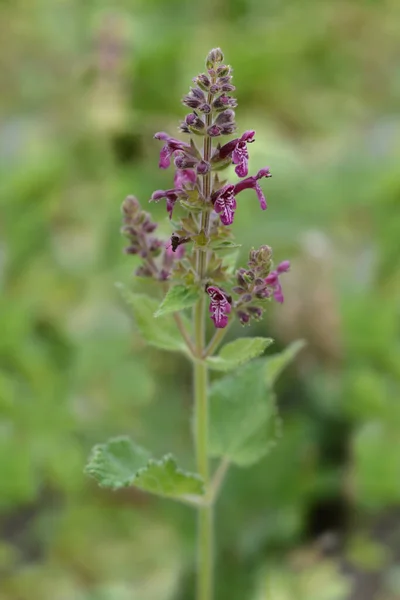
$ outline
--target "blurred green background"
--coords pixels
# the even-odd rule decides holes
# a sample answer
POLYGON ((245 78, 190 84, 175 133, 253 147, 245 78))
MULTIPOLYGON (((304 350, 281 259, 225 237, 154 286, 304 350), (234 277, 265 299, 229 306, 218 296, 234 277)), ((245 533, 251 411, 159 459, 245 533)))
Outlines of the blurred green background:
MULTIPOLYGON (((263 185, 269 199, 269 211, 261 213, 254 195, 241 195, 234 230, 243 245, 242 263, 251 245, 271 244, 277 261, 290 258, 293 270, 284 278, 285 305, 271 308, 267 320, 249 329, 233 328, 228 335, 273 335, 275 352, 295 338, 305 338, 309 345, 277 385, 284 432, 276 450, 251 470, 231 469, 218 507, 217 600, 391 600, 400 599, 400 168, 400 103, 399 38, 400 4, 397 0, 205 0, 198 2, 171 0, 18 0, 1 2, 1 49, 0 194, 0 600, 192 600, 195 518, 191 509, 136 492, 112 493, 99 489, 81 473, 91 445, 124 432, 158 453, 172 450, 187 467, 193 463, 190 436, 191 372, 183 358, 146 348, 135 332, 130 316, 115 290, 115 281, 132 282, 133 259, 122 254, 124 243, 119 233, 121 200, 134 192, 145 205, 153 189, 170 187, 172 172, 157 169, 159 145, 151 136, 160 129, 173 134, 185 111, 180 101, 210 48, 220 45, 233 68, 238 100, 237 119, 240 130, 256 128, 258 140, 251 147, 250 172, 269 164, 274 177, 263 185)), ((165 206, 149 206, 168 236, 165 206)))

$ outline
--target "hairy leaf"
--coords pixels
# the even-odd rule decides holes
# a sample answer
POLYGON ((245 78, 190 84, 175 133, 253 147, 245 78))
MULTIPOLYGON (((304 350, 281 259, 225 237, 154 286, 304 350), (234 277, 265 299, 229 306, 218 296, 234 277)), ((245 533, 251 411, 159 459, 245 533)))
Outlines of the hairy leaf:
POLYGON ((151 345, 161 349, 173 351, 187 351, 186 345, 182 339, 172 316, 168 315, 155 319, 154 314, 159 305, 158 301, 144 294, 134 293, 121 284, 116 284, 123 297, 133 310, 134 319, 139 330, 144 339, 151 345))
POLYGON ((295 343, 280 354, 255 360, 239 368, 234 372, 218 380, 211 385, 210 406, 210 455, 227 458, 238 465, 244 466, 252 464, 264 456, 275 442, 280 424, 273 392, 272 385, 279 374, 288 363, 302 347, 302 343, 295 343))
POLYGON ((206 361, 210 368, 221 371, 228 371, 236 368, 241 365, 246 363, 252 359, 261 355, 269 345, 270 345, 274 342, 271 338, 253 337, 255 338, 240 338, 227 344, 222 348, 217 356, 209 357, 206 361))
POLYGON ((126 437, 111 438, 106 444, 100 444, 94 447, 85 470, 87 474, 95 478, 101 486, 117 489, 130 486, 134 486, 144 491, 163 496, 174 498, 189 495, 201 495, 204 491, 203 481, 199 475, 187 472, 179 468, 173 456, 169 454, 158 460, 150 457, 149 453, 126 437))
POLYGON ((153 315, 158 318, 166 314, 176 312, 193 306, 200 297, 200 290, 195 288, 190 288, 182 285, 178 285, 170 288, 167 293, 158 309, 153 315))

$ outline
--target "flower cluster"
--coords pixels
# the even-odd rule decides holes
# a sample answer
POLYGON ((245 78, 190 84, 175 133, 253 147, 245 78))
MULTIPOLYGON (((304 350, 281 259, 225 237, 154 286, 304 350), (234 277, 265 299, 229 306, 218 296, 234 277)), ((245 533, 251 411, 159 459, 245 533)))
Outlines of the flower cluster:
POLYGON ((129 240, 129 245, 125 249, 126 254, 137 255, 141 258, 141 264, 135 272, 137 276, 146 277, 152 277, 159 280, 164 281, 170 277, 175 260, 182 258, 184 251, 183 247, 173 249, 171 241, 165 242, 152 235, 158 225, 152 221, 150 214, 142 210, 139 201, 133 196, 127 196, 122 205, 123 221, 123 225, 121 231, 129 240))
POLYGON ((237 316, 242 324, 248 324, 252 318, 257 320, 261 318, 265 308, 265 301, 273 297, 278 303, 283 303, 283 293, 279 278, 281 274, 288 271, 290 267, 289 261, 284 261, 278 265, 276 270, 271 271, 272 259, 272 249, 268 246, 262 246, 257 250, 251 250, 248 263, 248 269, 240 268, 236 274, 236 281, 237 285, 233 287, 232 291, 238 295, 238 299, 234 304, 237 316))
POLYGON ((236 281, 232 281, 232 271, 226 260, 226 249, 235 246, 230 228, 234 221, 238 196, 243 190, 251 189, 255 191, 261 210, 266 210, 267 204, 261 184, 263 180, 271 177, 270 169, 266 166, 253 175, 249 175, 249 145, 255 142, 255 130, 248 130, 224 143, 220 141, 224 136, 232 136, 237 128, 235 117, 236 99, 231 95, 235 88, 232 82, 232 68, 224 63, 224 58, 220 49, 213 49, 206 59, 206 72, 196 76, 189 91, 182 99, 183 105, 191 109, 180 124, 180 132, 189 136, 186 140, 177 139, 164 132, 157 132, 154 137, 162 143, 159 162, 160 169, 174 168, 174 184, 170 189, 156 190, 151 196, 150 201, 158 202, 165 199, 167 212, 174 225, 174 232, 168 242, 162 242, 151 235, 156 226, 140 208, 136 199, 128 197, 124 204, 124 233, 131 239, 127 252, 139 255, 143 261, 138 273, 163 281, 170 280, 172 275, 174 281, 205 290, 210 300, 210 316, 216 328, 224 328, 235 315, 243 325, 262 316, 267 301, 273 298, 279 302, 284 300, 279 276, 290 268, 287 260, 271 271, 271 249, 267 246, 251 251, 247 268, 240 268, 236 274, 236 281), (220 179, 219 172, 232 165, 238 180, 233 183, 220 179), (176 220, 176 206, 184 210, 185 214, 176 220), (231 291, 237 298, 232 300, 231 291))

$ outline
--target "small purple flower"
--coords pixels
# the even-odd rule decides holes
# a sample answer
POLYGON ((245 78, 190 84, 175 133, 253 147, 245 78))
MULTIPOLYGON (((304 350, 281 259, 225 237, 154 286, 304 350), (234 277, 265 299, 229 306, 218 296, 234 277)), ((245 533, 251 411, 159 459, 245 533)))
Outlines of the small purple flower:
POLYGON ((287 259, 278 265, 276 269, 269 274, 265 279, 265 282, 271 290, 273 296, 278 303, 283 303, 284 298, 281 285, 279 280, 279 276, 283 273, 287 272, 290 267, 290 263, 287 259))
POLYGON ((258 180, 265 177, 268 178, 272 176, 268 167, 265 167, 258 172, 256 176, 251 176, 241 181, 235 185, 235 195, 245 189, 255 189, 262 210, 265 210, 267 207, 266 199, 258 182, 258 180))
POLYGON ((246 131, 238 141, 232 153, 232 162, 237 165, 235 169, 236 174, 240 177, 246 177, 248 174, 248 162, 249 156, 247 148, 247 143, 252 143, 254 140, 255 131, 246 131))
POLYGON ((174 206, 178 199, 188 197, 184 190, 192 188, 196 181, 196 174, 193 170, 187 169, 182 169, 175 172, 174 181, 175 188, 167 190, 158 190, 152 193, 150 201, 158 201, 166 197, 167 212, 169 213, 169 217, 171 220, 174 206))
POLYGON ((216 328, 225 328, 228 323, 228 315, 231 311, 231 306, 230 301, 227 295, 219 288, 215 286, 209 286, 206 290, 211 300, 210 303, 209 310, 211 314, 211 318, 213 321, 216 328))
POLYGON ((223 225, 230 225, 233 223, 234 215, 237 205, 234 191, 236 186, 232 185, 225 185, 218 193, 218 195, 214 203, 214 209, 216 213, 220 215, 220 219, 223 225))
POLYGON ((241 181, 235 185, 229 184, 221 188, 213 197, 214 207, 215 212, 219 214, 222 224, 227 225, 233 224, 234 214, 237 206, 235 196, 245 189, 255 189, 259 200, 261 209, 264 210, 267 208, 265 197, 259 184, 258 180, 264 177, 272 177, 268 168, 263 168, 258 172, 256 176, 251 176, 241 181))
POLYGON ((180 189, 171 189, 167 190, 158 190, 154 192, 151 197, 150 201, 155 201, 157 202, 165 197, 166 199, 167 212, 169 213, 169 217, 171 220, 174 206, 179 197, 179 192, 183 191, 180 189))
POLYGON ((186 152, 190 149, 190 145, 184 142, 171 137, 164 132, 159 132, 154 135, 155 139, 166 141, 164 145, 160 152, 160 156, 159 167, 165 169, 169 167, 171 160, 171 156, 177 151, 181 151, 186 152))
POLYGON ((196 174, 193 170, 187 169, 178 169, 175 173, 174 180, 174 184, 175 188, 182 189, 188 185, 192 186, 196 181, 196 174))
POLYGON ((249 157, 247 148, 247 144, 254 142, 255 130, 250 130, 243 133, 243 135, 239 138, 232 140, 220 148, 219 153, 219 157, 223 159, 231 156, 233 164, 237 165, 235 169, 236 174, 240 177, 246 177, 248 173, 248 161, 249 157))

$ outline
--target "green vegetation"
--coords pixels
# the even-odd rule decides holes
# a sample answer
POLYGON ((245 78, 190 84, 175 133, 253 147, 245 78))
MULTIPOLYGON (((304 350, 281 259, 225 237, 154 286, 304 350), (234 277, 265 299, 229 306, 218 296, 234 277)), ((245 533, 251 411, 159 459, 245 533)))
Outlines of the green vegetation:
MULTIPOLYGON (((136 490, 102 490, 82 472, 92 445, 122 433, 161 456, 172 450, 179 466, 190 474, 194 469, 187 423, 191 413, 190 367, 180 353, 166 354, 174 322, 165 311, 156 322, 164 325, 149 332, 154 348, 147 349, 115 282, 130 286, 135 259, 122 253, 120 204, 132 192, 144 203, 154 189, 168 186, 170 174, 156 169, 160 145, 151 136, 170 122, 171 135, 184 109, 176 100, 187 91, 187 81, 209 49, 220 45, 235 70, 241 129, 253 127, 258 131, 251 158, 252 172, 268 163, 273 176, 265 190, 273 202, 265 213, 255 212, 252 192, 244 192, 235 222, 245 258, 248 246, 272 245, 277 261, 290 257, 293 267, 284 282, 285 305, 272 307, 265 322, 249 329, 231 328, 228 342, 241 335, 276 339, 267 352, 275 353, 297 338, 308 344, 277 384, 276 446, 257 464, 246 470, 233 466, 217 508, 219 600, 348 600, 352 584, 360 586, 373 577, 362 600, 394 600, 400 596, 398 557, 400 534, 400 349, 399 326, 400 278, 400 73, 398 69, 399 0, 296 1, 226 0, 203 1, 115 0, 112 7, 100 1, 18 0, 1 5, 2 75, 0 158, 0 600, 192 600, 195 524, 191 510, 136 490), (354 580, 339 570, 344 563, 354 580)), ((257 426, 272 425, 263 405, 258 422, 249 425, 251 447, 237 448, 229 430, 224 438, 239 464, 257 450, 257 426)), ((225 362, 242 361, 239 347, 213 358, 215 371, 223 371, 225 362)), ((166 207, 152 204, 148 208, 161 221, 166 207)), ((280 364, 271 364, 271 372, 259 376, 273 379, 279 374, 280 364)), ((215 383, 215 410, 223 409, 215 383)), ((145 283, 139 283, 134 294, 147 294, 145 283)))

